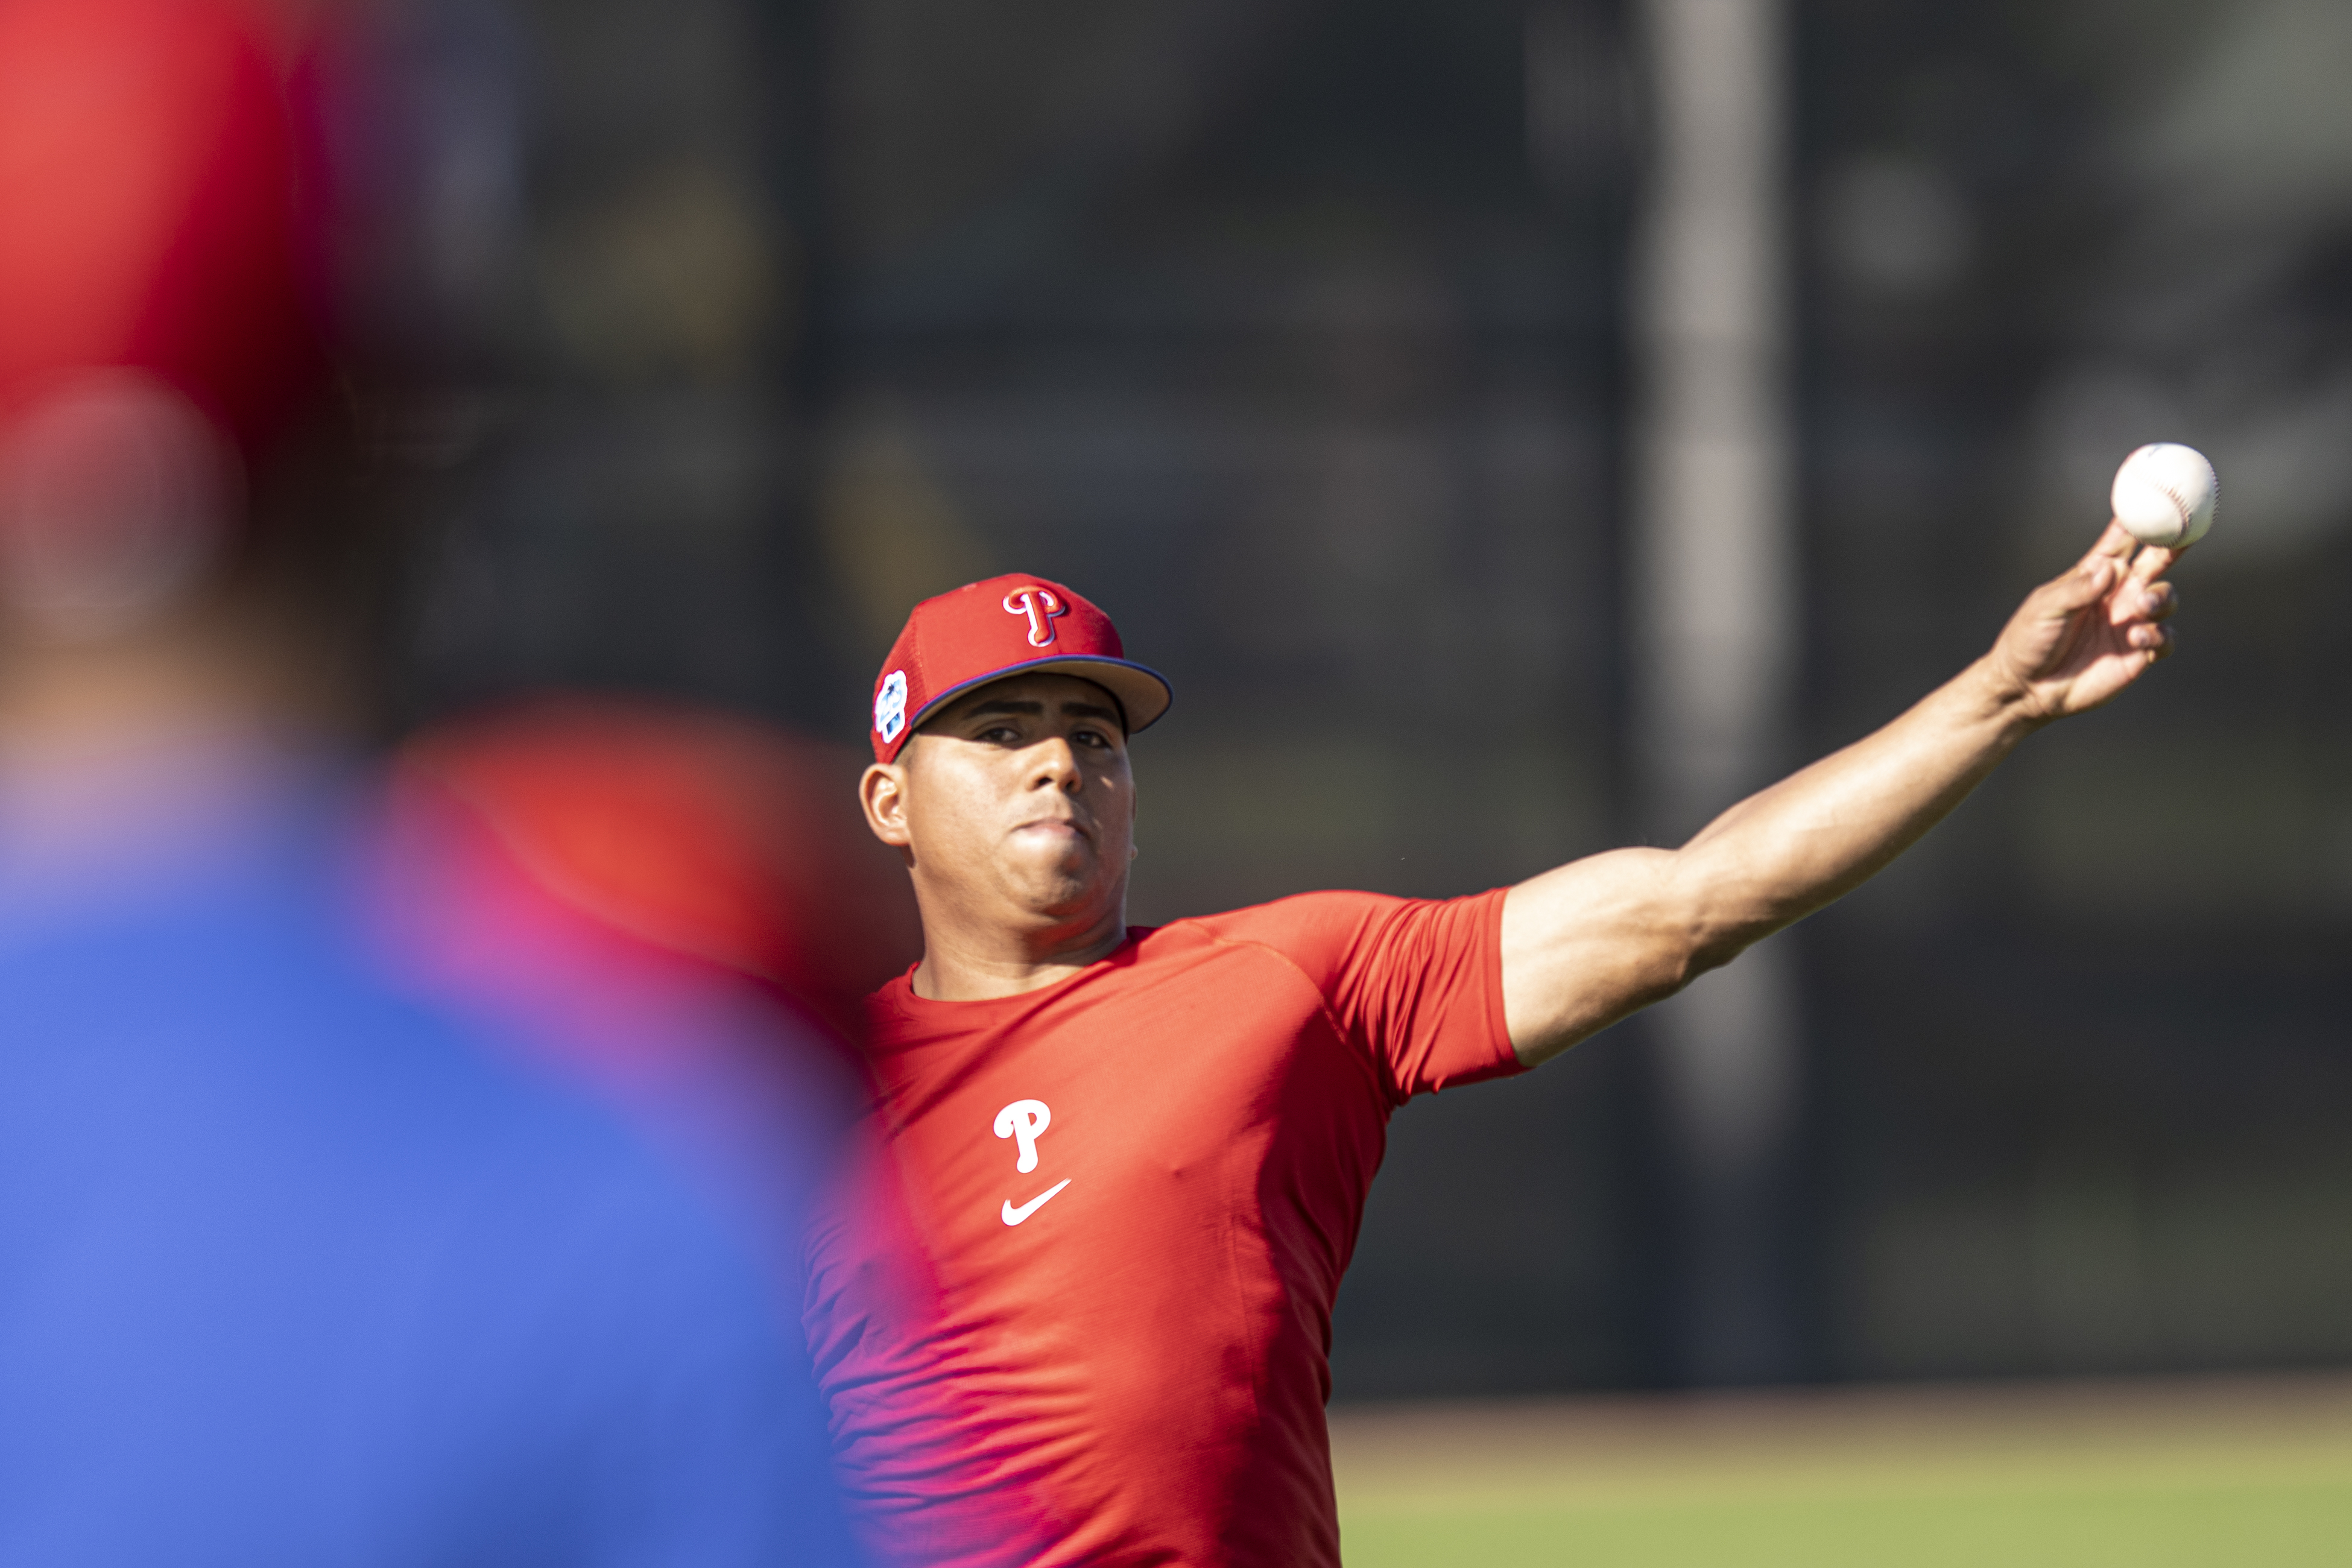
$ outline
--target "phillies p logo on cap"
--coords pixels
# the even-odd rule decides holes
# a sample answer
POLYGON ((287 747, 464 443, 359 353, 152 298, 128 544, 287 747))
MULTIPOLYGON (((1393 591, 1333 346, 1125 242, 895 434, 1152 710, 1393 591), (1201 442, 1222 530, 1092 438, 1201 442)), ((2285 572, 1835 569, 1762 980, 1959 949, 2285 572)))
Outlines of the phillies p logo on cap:
POLYGON ((893 762, 910 733, 941 705, 981 685, 1023 672, 1062 673, 1090 680, 1109 692, 1120 706, 1129 734, 1141 731, 1165 713, 1173 697, 1168 682, 1157 672, 1126 658, 1121 639, 1107 614, 1066 585, 1032 575, 1009 574, 966 585, 917 605, 882 666, 875 689, 871 738, 877 761, 893 762))
POLYGON ((1007 612, 1025 616, 1030 623, 1029 642, 1034 647, 1049 647, 1055 640, 1053 620, 1067 613, 1066 606, 1051 587, 1032 585, 1007 594, 1003 605, 1007 612))

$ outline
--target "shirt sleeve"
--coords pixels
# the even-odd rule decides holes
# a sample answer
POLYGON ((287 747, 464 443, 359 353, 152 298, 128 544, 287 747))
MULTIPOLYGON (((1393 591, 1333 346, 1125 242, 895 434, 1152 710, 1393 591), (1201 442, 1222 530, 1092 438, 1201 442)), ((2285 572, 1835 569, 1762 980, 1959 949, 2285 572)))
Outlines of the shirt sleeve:
POLYGON ((1524 1070, 1508 1039, 1502 1002, 1500 927, 1505 889, 1477 895, 1448 900, 1416 900, 1361 892, 1311 893, 1262 908, 1246 934, 1281 951, 1316 983, 1343 1035, 1374 1061, 1395 1104, 1417 1095, 1524 1070))

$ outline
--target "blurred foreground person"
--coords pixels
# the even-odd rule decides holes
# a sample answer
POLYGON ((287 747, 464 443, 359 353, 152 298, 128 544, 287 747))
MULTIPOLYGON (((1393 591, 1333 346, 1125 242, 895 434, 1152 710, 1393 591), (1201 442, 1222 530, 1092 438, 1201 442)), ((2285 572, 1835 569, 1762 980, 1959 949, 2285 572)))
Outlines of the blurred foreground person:
MULTIPOLYGON (((435 817, 447 849, 472 835, 471 870, 446 869, 488 889, 493 859, 550 904, 640 945, 755 989, 849 1074, 859 1073, 864 996, 901 967, 919 943, 919 929, 903 878, 871 839, 839 783, 858 770, 856 754, 738 716, 639 699, 554 694, 433 725, 405 741, 394 760, 396 813, 419 828, 435 817)), ((449 942, 452 958, 481 945, 449 942)))
POLYGON ((774 1264, 791 1280, 818 1372, 834 1397, 837 1466, 854 1530, 879 1564, 1024 1563, 1045 1543, 1027 1494, 994 1472, 983 1442, 993 1423, 951 1375, 945 1307, 915 1239, 891 1162, 853 1122, 872 1099, 860 1059, 865 995, 917 952, 920 933, 903 877, 874 844, 840 784, 856 771, 852 754, 740 718, 605 696, 545 698, 435 726, 404 744, 394 766, 383 910, 402 916, 392 944, 421 984, 483 1012, 765 1214, 804 1212, 772 1194, 816 1193, 809 1226, 772 1237, 774 1264))
POLYGON ((345 520, 315 503, 342 470, 323 355, 308 313, 294 137, 271 37, 220 0, 0 0, 0 1563, 9 1567, 841 1563, 851 1561, 814 1384, 760 1226, 793 1224, 793 1192, 750 1205, 540 1067, 487 1017, 411 984, 385 942, 379 840, 365 781, 335 740, 342 692, 316 566, 345 520))
MULTIPOLYGON (((1393 1111, 1416 1095, 1532 1068, 1859 885, 1933 826, 2036 729, 2113 700, 2169 650, 2171 551, 2145 550, 2113 523, 2077 566, 2030 594, 1986 656, 1886 727, 1734 807, 1680 849, 1622 848, 1466 899, 1422 900, 1334 890, 1144 930, 1125 922, 1138 804, 1128 741, 1169 707, 1168 683, 1129 658, 1108 616, 1065 585, 1021 575, 978 583, 918 605, 877 678, 864 805, 873 834, 902 853, 920 908, 924 957, 873 997, 871 1032, 882 1125, 903 1163, 917 1222, 942 1280, 959 1379, 991 1417, 992 1475, 1034 1492, 1057 1536, 1039 1563, 1337 1567, 1341 1556, 1325 1422, 1330 1315, 1393 1111)), ((1273 786, 1329 791, 1345 782, 1305 775, 1273 786)))

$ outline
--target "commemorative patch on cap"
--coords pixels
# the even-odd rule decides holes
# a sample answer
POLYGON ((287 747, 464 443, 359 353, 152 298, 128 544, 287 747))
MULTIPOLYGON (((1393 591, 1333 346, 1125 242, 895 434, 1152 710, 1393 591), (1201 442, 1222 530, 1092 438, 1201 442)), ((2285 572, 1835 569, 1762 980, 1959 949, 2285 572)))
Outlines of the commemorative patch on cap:
POLYGON ((1118 700, 1130 733, 1141 731, 1166 712, 1173 694, 1160 674, 1126 658, 1119 634, 1105 612, 1062 584, 1030 575, 1010 574, 966 585, 917 605, 886 659, 875 688, 872 740, 877 761, 893 762, 908 734, 940 706, 982 684, 1022 673, 1062 673, 1094 681, 1118 700))
POLYGON ((875 726, 877 732, 886 742, 896 741, 906 726, 906 712, 908 687, 904 670, 891 670, 884 678, 875 704, 875 726))

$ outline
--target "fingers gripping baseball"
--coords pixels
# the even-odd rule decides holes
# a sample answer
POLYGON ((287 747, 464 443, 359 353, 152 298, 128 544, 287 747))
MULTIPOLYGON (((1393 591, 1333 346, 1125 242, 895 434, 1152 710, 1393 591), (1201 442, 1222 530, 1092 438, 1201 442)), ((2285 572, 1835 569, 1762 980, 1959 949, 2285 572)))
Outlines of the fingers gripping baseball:
POLYGON ((2012 618, 1993 651, 1993 664, 2037 717, 2048 721, 2093 709, 2111 700, 2173 648, 2168 623, 2178 606, 2177 589, 2162 578, 2179 552, 2166 548, 2141 548, 2119 524, 2112 524, 2075 568, 2034 591, 2012 618))

